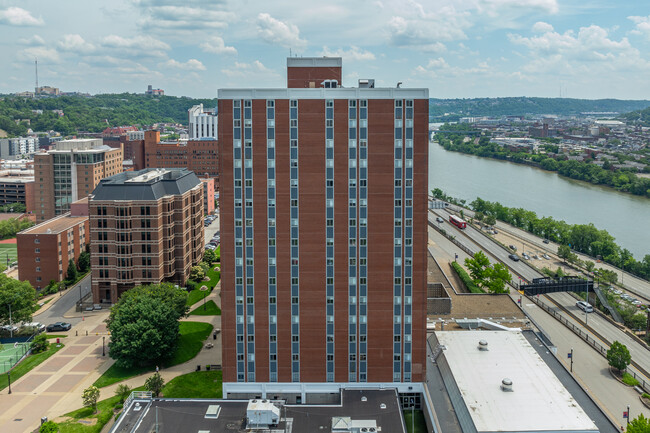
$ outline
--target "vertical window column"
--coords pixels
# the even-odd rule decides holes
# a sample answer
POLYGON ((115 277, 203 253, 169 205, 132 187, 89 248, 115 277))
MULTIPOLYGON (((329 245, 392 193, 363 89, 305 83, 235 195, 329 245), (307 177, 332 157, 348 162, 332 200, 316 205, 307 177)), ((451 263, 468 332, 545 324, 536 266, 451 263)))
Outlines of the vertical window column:
POLYGON ((326 171, 326 214, 326 354, 327 358, 326 365, 327 373, 326 378, 327 382, 334 382, 335 374, 334 328, 335 323, 334 308, 334 138, 334 100, 325 100, 326 121, 325 130, 326 134, 325 139, 326 171))
POLYGON ((266 104, 267 118, 267 212, 268 234, 268 266, 269 326, 269 376, 270 382, 278 382, 277 374, 278 370, 277 365, 277 283, 276 279, 277 275, 276 260, 276 223, 275 156, 275 117, 274 100, 267 100, 266 104))
POLYGON ((402 240, 403 236, 402 230, 403 208, 404 199, 403 192, 403 109, 402 100, 395 100, 394 109, 394 234, 394 271, 393 324, 394 328, 393 337, 393 382, 402 382, 402 370, 401 366, 402 354, 402 315, 403 275, 402 262, 403 244, 402 240))
POLYGON ((410 383, 412 372, 411 365, 412 353, 412 264, 413 252, 412 239, 413 235, 412 231, 413 207, 413 116, 413 100, 405 100, 405 106, 404 141, 405 145, 404 152, 404 192, 405 196, 404 209, 404 295, 404 305, 403 309, 404 315, 404 339, 403 343, 404 355, 403 365, 404 375, 403 380, 410 383))
POLYGON ((298 100, 290 100, 290 230, 291 252, 291 328, 292 382, 300 382, 300 320, 299 297, 299 215, 298 202, 299 198, 298 183, 298 100))
POLYGON ((244 299, 243 283, 244 279, 243 258, 243 218, 242 199, 243 195, 242 156, 241 100, 233 100, 233 168, 234 226, 234 234, 235 244, 234 248, 235 264, 235 290, 236 304, 235 308, 236 318, 236 333, 237 381, 241 382, 245 381, 245 362, 246 355, 244 338, 245 334, 244 330, 245 322, 244 299))
POLYGON ((251 382, 255 382, 255 335, 254 312, 254 266, 253 223, 253 180, 252 137, 252 100, 244 100, 244 182, 245 254, 245 273, 246 307, 247 361, 247 381, 251 382))
POLYGON ((358 254, 359 289, 359 382, 367 382, 367 201, 368 197, 367 190, 367 106, 367 100, 359 100, 359 142, 358 151, 359 155, 358 184, 358 233, 359 239, 358 254))
POLYGON ((349 244, 348 248, 349 306, 349 382, 357 382, 357 366, 358 352, 357 348, 358 322, 357 301, 358 297, 357 284, 358 241, 357 230, 357 195, 358 191, 357 176, 358 163, 357 158, 357 100, 349 100, 348 103, 348 141, 349 145, 348 176, 349 183, 348 188, 348 210, 349 226, 348 234, 349 244))

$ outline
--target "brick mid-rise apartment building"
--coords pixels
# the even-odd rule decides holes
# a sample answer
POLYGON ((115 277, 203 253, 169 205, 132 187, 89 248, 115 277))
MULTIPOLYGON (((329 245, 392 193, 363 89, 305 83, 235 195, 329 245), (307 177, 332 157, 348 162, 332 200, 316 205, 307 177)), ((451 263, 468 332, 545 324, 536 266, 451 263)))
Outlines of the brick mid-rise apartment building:
POLYGON ((18 271, 20 280, 27 280, 38 290, 47 286, 51 280, 63 281, 66 277, 69 260, 73 259, 76 263, 80 254, 85 251, 89 242, 88 205, 87 197, 71 204, 69 212, 36 225, 17 234, 18 271))
POLYGON ((152 284, 168 281, 182 286, 189 277, 190 268, 202 260, 204 244, 203 203, 203 185, 196 175, 186 169, 146 169, 134 172, 126 172, 101 180, 89 199, 90 219, 92 286, 93 299, 95 303, 103 302, 114 303, 123 292, 139 284, 152 284))
POLYGON ((425 380, 427 204, 428 176, 428 89, 374 88, 374 80, 359 80, 359 88, 341 88, 341 58, 288 58, 288 89, 222 89, 218 91, 222 265, 223 395, 233 397, 254 393, 305 391, 289 383, 392 383, 405 388, 425 380), (263 389, 254 384, 265 382, 263 389))
POLYGON ((101 179, 122 172, 123 153, 121 148, 112 148, 103 144, 101 139, 81 139, 77 140, 66 140, 57 142, 54 149, 34 155, 34 211, 37 222, 44 221, 67 212, 70 208, 70 203, 86 197, 90 194, 101 179))

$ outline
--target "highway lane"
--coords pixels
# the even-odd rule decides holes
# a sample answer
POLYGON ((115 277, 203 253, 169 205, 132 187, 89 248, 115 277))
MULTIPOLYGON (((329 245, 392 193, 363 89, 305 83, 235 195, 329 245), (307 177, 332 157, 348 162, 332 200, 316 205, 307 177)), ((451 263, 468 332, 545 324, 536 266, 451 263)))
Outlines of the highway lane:
MULTIPOLYGON (((529 280, 543 275, 521 261, 515 262, 508 258, 508 253, 500 246, 486 236, 471 227, 461 230, 451 224, 447 224, 446 230, 453 232, 462 242, 468 243, 470 237, 473 242, 500 259, 504 264, 529 280)), ((644 369, 650 372, 650 351, 636 341, 610 322, 596 314, 590 314, 588 320, 588 324, 598 333, 610 343, 614 341, 618 341, 626 345, 630 351, 634 360, 644 369)), ((577 301, 567 293, 557 293, 550 296, 567 309, 571 311, 576 311, 575 302, 577 301)), ((440 216, 444 215, 446 212, 438 210, 440 216)), ((584 315, 577 315, 583 317, 582 325, 584 323, 584 315)))

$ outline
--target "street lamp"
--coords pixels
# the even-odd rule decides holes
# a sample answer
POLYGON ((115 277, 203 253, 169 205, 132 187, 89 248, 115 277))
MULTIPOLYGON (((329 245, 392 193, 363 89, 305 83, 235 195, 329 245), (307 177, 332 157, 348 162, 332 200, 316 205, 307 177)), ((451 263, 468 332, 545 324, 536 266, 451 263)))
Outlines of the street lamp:
POLYGON ((105 356, 105 336, 102 336, 102 356, 105 356))
POLYGON ((11 387, 11 383, 10 370, 7 371, 8 383, 8 394, 11 394, 12 392, 11 387))

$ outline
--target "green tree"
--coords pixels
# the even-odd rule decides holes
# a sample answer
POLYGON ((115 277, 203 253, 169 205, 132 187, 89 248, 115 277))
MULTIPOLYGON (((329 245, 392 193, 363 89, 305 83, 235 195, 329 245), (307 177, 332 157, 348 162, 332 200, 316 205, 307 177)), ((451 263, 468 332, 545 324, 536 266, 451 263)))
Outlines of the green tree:
POLYGON ((153 393, 154 397, 158 397, 159 394, 162 390, 164 386, 164 380, 160 374, 157 371, 155 374, 147 378, 144 385, 147 390, 153 393))
POLYGON ((194 266, 192 268, 191 266, 190 274, 189 278, 193 281, 198 282, 202 282, 205 277, 205 272, 202 266, 194 266))
POLYGON ((609 349, 607 350, 606 357, 610 366, 617 369, 620 372, 624 371, 631 362, 631 356, 627 347, 618 341, 614 341, 611 345, 609 349))
MULTIPOLYGON (((148 298, 152 298, 160 302, 168 304, 174 311, 175 317, 179 319, 186 316, 190 309, 186 304, 188 295, 186 291, 177 287, 170 283, 162 283, 158 284, 137 286, 127 291, 120 296, 120 301, 130 298, 138 298, 143 297, 148 298)), ((119 310, 121 303, 119 302, 112 307, 111 311, 115 311, 119 310)))
POLYGON ((41 433, 57 433, 59 432, 59 428, 57 424, 52 421, 47 421, 40 426, 38 432, 41 433))
POLYGON ((572 252, 571 248, 567 245, 560 245, 559 247, 558 245, 558 250, 557 254, 559 258, 563 259, 566 262, 572 263, 576 261, 578 259, 576 254, 572 252))
POLYGON ((86 407, 90 407, 93 409, 93 413, 95 413, 97 408, 97 403, 100 393, 99 389, 96 386, 92 385, 91 386, 83 390, 82 397, 83 405, 86 407))
POLYGON ((127 398, 128 398, 132 391, 132 388, 125 384, 122 384, 118 385, 115 391, 115 395, 119 397, 120 402, 122 405, 127 398))
POLYGON ((68 264, 66 280, 71 284, 77 281, 78 273, 76 265, 74 261, 75 260, 71 258, 68 264))
POLYGON ((631 329, 636 331, 645 330, 647 326, 647 319, 646 314, 642 313, 633 314, 629 321, 628 326, 631 329))
POLYGON ((203 260, 210 265, 216 262, 217 262, 217 256, 214 250, 206 249, 204 253, 204 255, 203 260))
POLYGON ((44 334, 40 334, 35 337, 34 338, 30 346, 32 350, 32 353, 39 353, 43 352, 47 350, 49 346, 49 342, 46 335, 44 334))
POLYGON ((0 325, 5 325, 10 323, 10 311, 11 313, 11 323, 27 322, 31 322, 35 304, 36 292, 28 281, 19 281, 8 277, 4 274, 0 272, 0 325))
POLYGON ((488 257, 481 251, 477 251, 472 258, 465 258, 465 265, 468 269, 471 277, 474 282, 477 286, 482 287, 485 285, 485 280, 487 279, 488 273, 487 269, 489 268, 490 264, 488 257))
POLYGON ((650 433, 650 419, 645 418, 643 414, 640 414, 639 416, 630 422, 626 429, 627 433, 650 433))
POLYGON ((595 267, 595 264, 591 261, 587 260, 586 262, 585 260, 585 266, 588 272, 593 272, 595 267))
POLYGON ((487 291, 490 293, 507 293, 510 291, 506 288, 506 284, 511 281, 512 277, 506 266, 501 263, 496 263, 490 270, 488 276, 488 280, 486 284, 487 291))
POLYGON ((90 268, 91 261, 90 260, 90 253, 85 251, 79 255, 78 261, 78 265, 79 271, 83 273, 87 272, 90 268))
POLYGON ((495 223, 496 225, 496 219, 494 215, 488 214, 487 216, 486 214, 484 221, 488 226, 493 226, 495 223))
POLYGON ((134 366, 152 365, 167 359, 176 350, 179 333, 179 325, 178 320, 180 316, 172 303, 162 302, 154 296, 141 295, 137 296, 122 297, 110 313, 107 327, 112 336, 109 345, 109 355, 116 360, 116 364, 121 367, 130 368, 134 366))

